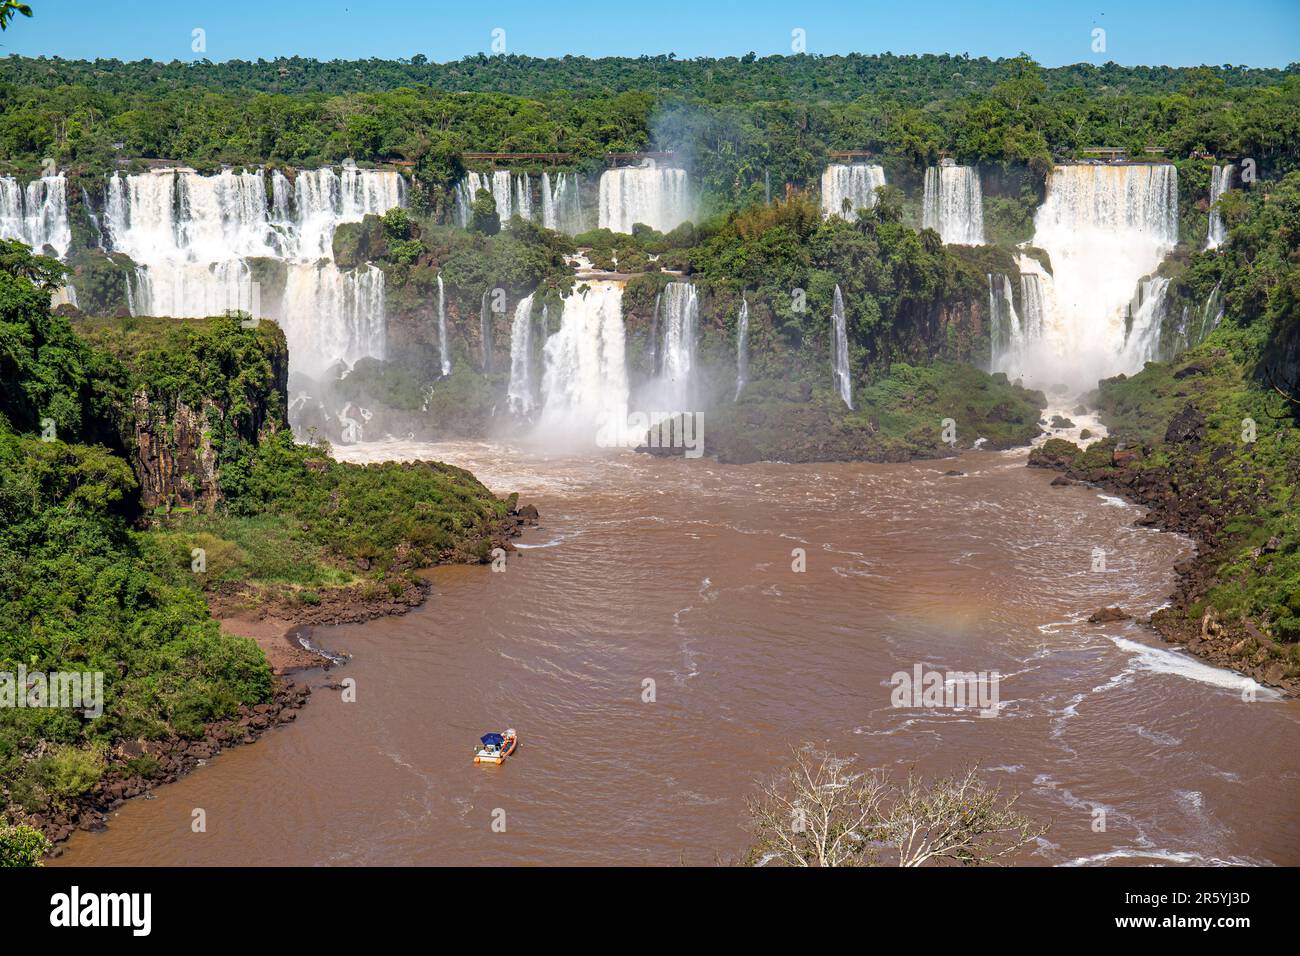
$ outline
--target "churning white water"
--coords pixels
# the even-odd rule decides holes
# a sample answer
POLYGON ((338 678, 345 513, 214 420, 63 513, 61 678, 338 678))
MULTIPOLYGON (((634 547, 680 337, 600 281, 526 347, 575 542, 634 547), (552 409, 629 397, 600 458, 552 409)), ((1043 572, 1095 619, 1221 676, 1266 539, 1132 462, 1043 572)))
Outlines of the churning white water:
POLYGON ((66 254, 71 243, 66 196, 66 180, 62 174, 34 179, 23 188, 13 177, 0 177, 0 239, 18 240, 28 245, 39 255, 47 244, 60 259, 66 254))
POLYGON ((518 303, 514 315, 511 332, 510 361, 510 375, 507 394, 509 408, 512 413, 527 417, 532 411, 535 403, 532 381, 532 314, 533 295, 529 294, 518 303))
POLYGON ((984 243, 984 231, 981 182, 977 170, 970 166, 954 166, 929 167, 925 173, 923 204, 923 227, 937 231, 946 244, 979 245, 984 243))
POLYGON ((1231 188, 1234 165, 1226 164, 1222 166, 1214 166, 1211 172, 1210 201, 1210 209, 1206 249, 1215 249, 1226 240, 1226 230, 1217 204, 1222 194, 1231 188))
POLYGON ((839 216, 851 221, 856 219, 858 210, 874 208, 877 201, 876 188, 885 185, 885 173, 881 166, 873 164, 830 164, 823 172, 821 180, 821 207, 824 217, 839 216))
POLYGON ((398 173, 345 167, 340 172, 330 168, 298 172, 292 182, 278 170, 273 172, 270 204, 263 171, 224 171, 207 177, 184 167, 110 178, 107 191, 105 227, 112 250, 128 254, 138 265, 129 297, 133 314, 203 317, 236 309, 275 319, 286 330, 293 369, 315 375, 339 360, 351 364, 363 356, 384 357, 384 315, 383 272, 371 266, 343 271, 333 262, 332 239, 338 224, 358 221, 368 213, 381 214, 403 202, 404 184, 398 173), (265 300, 249 259, 276 259, 284 270, 284 292, 278 301, 265 300))
POLYGON ((668 232, 694 217, 694 208, 686 170, 674 168, 660 168, 648 163, 644 166, 609 169, 602 174, 599 183, 598 227, 621 233, 631 233, 636 223, 641 223, 661 232, 668 232))
POLYGON ((849 366, 846 319, 840 286, 836 285, 834 291, 832 314, 833 338, 832 365, 833 379, 840 395, 848 408, 852 409, 852 390, 849 366))
POLYGON ((737 320, 737 374, 735 399, 738 400, 742 391, 747 383, 748 373, 748 350, 749 314, 747 301, 743 297, 737 320))
POLYGON ((625 363, 625 334, 621 308, 623 289, 619 282, 596 280, 584 283, 586 291, 574 291, 565 301, 559 330, 547 340, 543 349, 542 409, 538 430, 548 438, 576 440, 585 445, 593 445, 602 429, 617 429, 626 424, 629 394, 628 378, 625 363))
POLYGON ((1045 296, 1045 319, 1041 343, 1027 353, 1026 375, 1041 387, 1059 382, 1082 389, 1092 386, 1098 379, 1138 370, 1133 353, 1127 352, 1129 305, 1142 278, 1152 275, 1177 242, 1177 170, 1170 164, 1135 164, 1127 165, 1058 165, 1049 176, 1047 198, 1036 214, 1033 244, 1049 253, 1054 296, 1045 296))

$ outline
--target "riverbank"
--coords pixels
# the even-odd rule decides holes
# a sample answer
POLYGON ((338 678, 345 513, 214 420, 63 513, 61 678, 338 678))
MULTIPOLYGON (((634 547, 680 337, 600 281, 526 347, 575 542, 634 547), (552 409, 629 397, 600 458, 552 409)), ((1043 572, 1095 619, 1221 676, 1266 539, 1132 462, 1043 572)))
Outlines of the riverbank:
MULTIPOLYGON (((227 583, 216 587, 207 595, 209 610, 227 636, 254 640, 274 673, 273 693, 267 702, 240 706, 235 717, 205 723, 201 733, 154 740, 120 740, 105 753, 103 771, 97 783, 83 794, 47 812, 16 816, 16 820, 42 831, 54 846, 50 856, 61 856, 61 846, 76 830, 95 831, 107 828, 111 815, 130 799, 144 795, 165 784, 174 783, 227 749, 256 742, 268 730, 294 722, 313 691, 303 672, 324 671, 347 660, 312 642, 312 628, 364 622, 408 613, 426 602, 431 588, 427 580, 416 576, 392 578, 393 588, 358 585, 318 591, 310 605, 260 587, 227 583)), ((509 539, 537 520, 536 508, 528 506, 512 510, 491 532, 489 545, 509 551, 515 550, 509 539)), ((467 563, 468 557, 460 555, 441 563, 467 563)))
POLYGON ((1138 524, 1186 534, 1197 543, 1197 554, 1175 566, 1176 585, 1168 606, 1154 613, 1149 621, 1162 638, 1217 666, 1229 668, 1292 697, 1300 695, 1300 652, 1295 641, 1295 612, 1300 610, 1294 512, 1290 497, 1300 480, 1300 436, 1289 420, 1269 418, 1265 394, 1251 382, 1248 350, 1239 353, 1230 347, 1201 347, 1170 363, 1150 363, 1141 374, 1103 381, 1098 394, 1101 418, 1112 435, 1083 449, 1068 441, 1053 438, 1031 452, 1029 465, 1062 472, 1055 485, 1083 482, 1106 490, 1149 509, 1138 524))

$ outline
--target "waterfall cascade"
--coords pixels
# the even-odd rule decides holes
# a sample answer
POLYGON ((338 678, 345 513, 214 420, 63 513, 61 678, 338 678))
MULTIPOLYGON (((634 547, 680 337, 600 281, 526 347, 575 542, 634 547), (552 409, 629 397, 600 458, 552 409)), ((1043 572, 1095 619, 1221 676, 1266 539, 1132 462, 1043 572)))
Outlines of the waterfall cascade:
MULTIPOLYGON (((291 367, 309 374, 314 370, 324 370, 341 359, 350 364, 363 357, 383 358, 385 354, 384 279, 383 271, 371 264, 346 272, 327 259, 314 262, 293 264, 289 269, 279 322, 289 343, 291 367)), ((245 309, 255 315, 256 309, 245 309)))
POLYGON ((126 253, 138 264, 129 295, 133 314, 203 317, 235 309, 276 319, 286 331, 293 369, 315 375, 340 359, 350 365, 363 356, 384 357, 383 272, 374 267, 343 271, 332 260, 333 231, 341 223, 358 221, 368 213, 381 214, 404 201, 404 182, 396 172, 346 168, 340 172, 330 168, 299 172, 293 181, 274 170, 269 205, 263 171, 223 172, 207 177, 189 169, 168 169, 127 176, 113 175, 108 184, 104 227, 112 250, 126 253), (283 263, 287 274, 280 302, 263 302, 248 259, 269 258, 283 263))
POLYGON ((748 349, 749 315, 747 302, 742 296, 742 302, 737 319, 737 374, 735 398, 737 401, 747 382, 748 374, 748 349))
POLYGON ((1217 204, 1223 193, 1231 189, 1232 177, 1235 168, 1231 163, 1220 166, 1214 166, 1211 172, 1211 182, 1209 198, 1210 208, 1206 249, 1215 249, 1226 240, 1226 231, 1217 204))
POLYGON ((1126 366, 1135 369, 1141 369, 1144 363, 1158 358, 1161 331, 1166 312, 1167 293, 1170 279, 1160 276, 1153 276, 1141 280, 1128 310, 1128 329, 1123 351, 1123 358, 1126 366))
POLYGON ((437 275, 438 295, 438 338, 441 374, 446 377, 451 371, 451 359, 448 345, 447 334, 445 292, 444 284, 441 274, 437 275))
POLYGON ((1025 375, 1040 387, 1062 382, 1084 390, 1099 379, 1140 369, 1127 349, 1129 306, 1141 279, 1152 275, 1177 241, 1177 171, 1171 164, 1132 164, 1128 165, 1058 165, 1049 176, 1047 198, 1036 214, 1033 245, 1048 252, 1052 270, 1051 283, 1043 282, 1045 310, 1041 342, 1026 353, 1025 375))
POLYGON ((981 184, 977 169, 967 166, 940 166, 927 168, 925 176, 923 203, 923 227, 936 230, 946 244, 979 245, 984 243, 984 231, 981 184))
POLYGON ((622 286, 614 281, 589 281, 585 291, 576 291, 566 298, 559 330, 546 341, 543 351, 542 410, 538 428, 547 435, 568 435, 592 444, 601 429, 625 427, 627 420, 629 389, 625 360, 625 337, 622 313, 622 286))
POLYGON ((470 223, 472 202, 479 189, 486 189, 493 195, 497 214, 503 227, 507 226, 513 215, 530 221, 533 217, 532 187, 528 173, 514 173, 508 170, 497 170, 490 173, 468 172, 465 179, 458 184, 456 192, 456 213, 459 224, 464 227, 470 223))
POLYGON ((489 293, 486 289, 481 297, 480 318, 481 360, 483 371, 488 374, 492 373, 493 355, 492 328, 491 313, 489 307, 489 293))
POLYGON ((841 397, 848 408, 853 409, 848 352, 846 319, 840 286, 835 285, 832 312, 832 322, 834 338, 832 361, 833 380, 841 397))
POLYGON ((577 173, 557 173, 553 179, 550 173, 544 172, 541 179, 542 223, 544 227, 568 234, 575 235, 585 231, 585 227, 581 204, 580 182, 577 173))
POLYGON ((1026 329, 1015 310, 1011 282, 1006 274, 988 274, 990 331, 990 372, 1005 371, 1009 377, 1016 377, 1025 360, 1027 338, 1026 329))
POLYGON ((1220 293, 1221 281, 1211 291, 1203 305, 1194 312, 1190 305, 1184 305, 1176 331, 1175 349, 1185 349, 1198 345, 1219 324, 1224 314, 1220 293))
POLYGON ((695 367, 695 341, 698 322, 698 293, 691 283, 671 282, 664 289, 662 295, 662 310, 663 332, 660 366, 660 399, 665 403, 664 407, 676 411, 685 411, 692 407, 692 374, 695 367))
POLYGON ((472 219, 472 202, 479 189, 486 189, 492 194, 502 226, 506 227, 513 216, 539 223, 545 227, 569 234, 584 232, 579 176, 575 172, 542 173, 540 177, 506 170, 498 170, 489 174, 470 171, 455 189, 455 216, 457 224, 465 229, 472 219), (533 202, 535 189, 539 200, 533 202))
POLYGON ((510 375, 507 396, 510 412, 527 417, 534 408, 535 400, 532 382, 532 314, 533 295, 529 294, 519 302, 514 313, 511 334, 510 359, 510 375))
POLYGON ((855 221, 858 209, 872 209, 877 202, 876 189, 886 183, 883 167, 872 164, 830 164, 823 172, 821 180, 821 206, 824 217, 838 216, 855 221))
POLYGON ((0 177, 0 239, 17 240, 29 245, 38 255, 48 244, 59 258, 65 256, 71 243, 71 233, 68 216, 65 177, 60 174, 32 180, 24 188, 12 177, 0 177))
POLYGON ((638 167, 625 167, 606 170, 601 176, 599 183, 598 227, 629 234, 637 222, 661 232, 669 232, 694 216, 694 206, 685 169, 661 168, 648 164, 638 167))

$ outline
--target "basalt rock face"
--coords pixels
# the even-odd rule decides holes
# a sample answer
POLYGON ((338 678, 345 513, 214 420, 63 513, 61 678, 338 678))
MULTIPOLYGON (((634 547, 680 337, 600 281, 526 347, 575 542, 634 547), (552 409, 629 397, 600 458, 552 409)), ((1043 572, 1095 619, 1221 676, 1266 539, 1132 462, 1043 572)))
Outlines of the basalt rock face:
POLYGON ((237 317, 202 320, 138 319, 100 321, 79 331, 93 342, 109 351, 117 360, 124 393, 115 422, 120 443, 140 485, 140 504, 146 513, 180 507, 208 511, 223 498, 221 479, 223 465, 238 453, 242 446, 258 444, 266 435, 287 427, 288 348, 282 331, 267 320, 252 329, 241 326, 237 317))
POLYGON ((216 450, 198 412, 182 403, 169 416, 156 409, 147 392, 141 391, 132 399, 133 431, 131 463, 139 483, 142 506, 149 512, 168 505, 209 510, 221 499, 216 450))

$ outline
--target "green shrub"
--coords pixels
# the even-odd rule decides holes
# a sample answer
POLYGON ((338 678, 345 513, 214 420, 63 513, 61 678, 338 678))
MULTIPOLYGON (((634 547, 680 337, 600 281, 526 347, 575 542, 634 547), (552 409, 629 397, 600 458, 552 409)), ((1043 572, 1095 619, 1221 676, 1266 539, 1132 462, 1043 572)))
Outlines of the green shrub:
POLYGON ((41 832, 25 825, 10 826, 0 823, 0 868, 33 867, 42 866, 43 857, 51 848, 51 844, 41 832))

